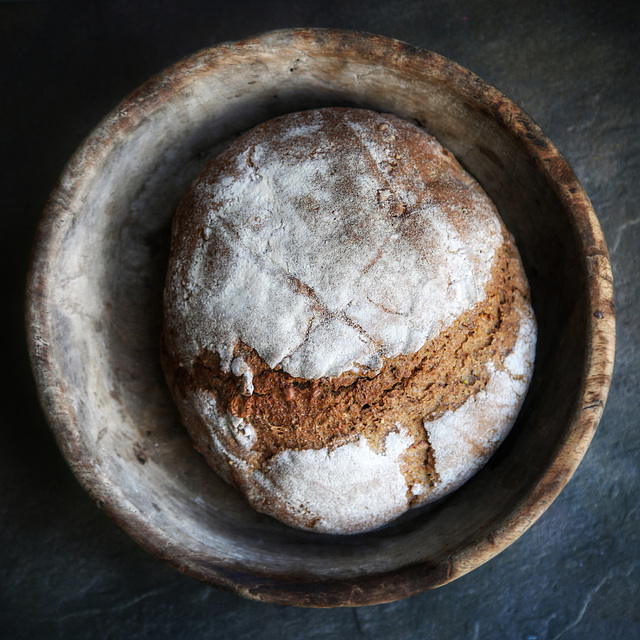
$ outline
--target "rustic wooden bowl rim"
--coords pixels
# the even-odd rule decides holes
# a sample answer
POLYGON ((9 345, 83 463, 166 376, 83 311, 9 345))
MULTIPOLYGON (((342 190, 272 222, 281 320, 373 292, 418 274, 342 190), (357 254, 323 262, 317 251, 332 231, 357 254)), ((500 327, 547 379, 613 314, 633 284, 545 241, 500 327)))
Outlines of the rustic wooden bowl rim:
POLYGON ((146 549, 193 577, 246 596, 272 602, 309 606, 361 605, 394 600, 451 581, 490 559, 521 536, 543 513, 568 482, 588 448, 604 408, 612 373, 615 336, 611 272, 604 238, 590 202, 568 164, 534 122, 508 98, 464 68, 432 52, 380 36, 351 31, 298 29, 273 32, 235 43, 226 43, 195 53, 144 84, 99 124, 71 159, 52 194, 39 225, 28 282, 27 323, 29 350, 43 408, 68 463, 82 484, 112 519, 146 549), (189 80, 190 69, 206 64, 213 51, 218 57, 227 51, 274 46, 279 41, 303 48, 311 46, 365 55, 383 65, 399 61, 417 74, 429 74, 438 82, 452 85, 509 130, 548 177, 571 218, 572 229, 581 243, 584 268, 589 270, 591 321, 587 338, 589 357, 583 365, 583 384, 572 415, 552 464, 521 505, 497 525, 490 538, 471 541, 460 553, 464 563, 453 557, 440 567, 413 565, 384 574, 308 583, 294 576, 290 581, 272 578, 267 569, 261 578, 261 588, 250 592, 243 585, 255 576, 227 575, 216 567, 204 566, 196 558, 190 557, 127 507, 127 499, 107 477, 102 477, 68 416, 71 400, 64 395, 65 381, 59 379, 55 363, 50 360, 47 346, 56 338, 48 332, 48 289, 56 283, 48 278, 48 264, 73 220, 59 198, 60 192, 83 180, 82 167, 90 156, 95 164, 108 152, 102 142, 124 136, 133 121, 146 117, 146 112, 168 92, 179 91, 189 80))

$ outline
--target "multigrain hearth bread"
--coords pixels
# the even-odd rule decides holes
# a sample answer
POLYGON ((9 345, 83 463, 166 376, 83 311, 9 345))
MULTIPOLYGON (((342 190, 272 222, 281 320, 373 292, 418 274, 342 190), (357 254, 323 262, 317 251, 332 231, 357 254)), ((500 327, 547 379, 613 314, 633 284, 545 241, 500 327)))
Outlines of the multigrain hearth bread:
POLYGON ((355 533, 377 528, 411 508, 439 498, 459 487, 488 460, 513 424, 526 392, 533 369, 536 329, 524 272, 514 243, 490 199, 447 150, 423 130, 395 116, 357 109, 328 108, 286 115, 259 125, 239 138, 209 164, 184 197, 176 214, 165 294, 165 323, 162 352, 165 374, 184 423, 198 449, 219 475, 238 488, 255 508, 293 526, 324 533, 355 533))

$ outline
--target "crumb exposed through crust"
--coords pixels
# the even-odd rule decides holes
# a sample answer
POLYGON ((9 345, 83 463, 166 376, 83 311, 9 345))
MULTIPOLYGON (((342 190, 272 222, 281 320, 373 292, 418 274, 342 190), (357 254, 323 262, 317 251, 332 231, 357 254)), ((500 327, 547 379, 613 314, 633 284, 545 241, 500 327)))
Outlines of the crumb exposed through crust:
POLYGON ((244 361, 253 372, 253 393, 248 394, 244 378, 231 370, 224 372, 218 353, 205 350, 190 369, 173 365, 178 388, 199 388, 212 393, 220 410, 247 420, 256 431, 252 460, 258 468, 283 450, 334 448, 364 436, 374 450, 383 449, 386 436, 396 430, 398 423, 408 430, 415 444, 403 454, 401 467, 407 481, 408 495, 415 483, 434 484, 437 480, 433 453, 423 422, 438 419, 446 412, 456 409, 486 386, 489 378, 488 363, 500 368, 516 342, 520 319, 519 310, 528 298, 528 287, 512 240, 508 236, 495 258, 492 278, 486 289, 486 299, 459 317, 457 321, 413 354, 384 359, 380 372, 364 371, 347 372, 337 377, 312 380, 296 378, 281 370, 272 370, 253 349, 241 343, 236 346, 234 356, 244 361))

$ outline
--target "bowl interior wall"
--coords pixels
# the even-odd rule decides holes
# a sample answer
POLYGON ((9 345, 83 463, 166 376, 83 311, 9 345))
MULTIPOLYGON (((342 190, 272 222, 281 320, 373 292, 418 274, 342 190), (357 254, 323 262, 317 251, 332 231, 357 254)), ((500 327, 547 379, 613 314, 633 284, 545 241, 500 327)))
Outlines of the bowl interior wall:
POLYGON ((126 117, 121 114, 102 126, 95 156, 85 158, 77 171, 94 175, 68 184, 70 221, 49 268, 55 282, 50 323, 57 342, 51 346, 71 403, 66 421, 73 420, 85 460, 75 470, 101 479, 93 488, 97 496, 109 490, 114 512, 126 509, 145 529, 130 532, 168 550, 181 548, 206 578, 208 570, 316 579, 346 578, 397 570, 415 563, 437 566, 485 533, 488 537, 532 490, 553 455, 581 383, 579 363, 584 362, 586 309, 583 299, 584 279, 579 273, 579 250, 559 197, 545 173, 503 123, 459 86, 400 61, 342 52, 309 54, 282 44, 269 50, 241 49, 234 53, 201 55, 173 71, 173 83, 150 85, 127 103, 139 107, 126 117), (163 379, 158 352, 162 318, 162 296, 172 214, 183 192, 209 158, 240 132, 266 119, 285 112, 332 105, 353 105, 391 112, 420 124, 450 148, 493 198, 519 245, 529 277, 540 332, 534 381, 516 427, 487 466, 453 496, 430 508, 415 511, 383 530, 356 536, 326 536, 296 531, 254 512, 235 491, 218 479, 194 450, 178 418, 163 379))

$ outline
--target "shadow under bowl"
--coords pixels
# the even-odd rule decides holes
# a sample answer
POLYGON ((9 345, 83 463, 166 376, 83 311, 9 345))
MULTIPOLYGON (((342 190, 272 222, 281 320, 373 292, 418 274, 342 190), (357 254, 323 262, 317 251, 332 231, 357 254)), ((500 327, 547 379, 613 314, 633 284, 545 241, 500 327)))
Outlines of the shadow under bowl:
POLYGON ((79 480, 108 514, 147 550, 195 578, 253 599, 302 606, 350 606, 392 601, 449 582, 485 562, 517 539, 544 511, 567 483, 588 447, 603 410, 612 373, 615 332, 611 273, 604 239, 591 205, 569 166, 532 120, 506 97, 462 67, 434 53, 375 35, 331 30, 285 30, 199 52, 161 73, 129 97, 91 133, 67 166, 48 203, 38 231, 28 287, 27 319, 30 351, 41 400, 62 451, 79 480), (524 407, 512 432, 486 466, 457 492, 429 509, 416 510, 382 530, 354 536, 328 536, 294 530, 258 513, 208 468, 181 426, 164 381, 159 358, 163 288, 172 215, 184 191, 206 162, 238 134, 262 121, 287 112, 334 105, 358 106, 392 113, 421 125, 445 145, 484 187, 516 239, 529 278, 539 330, 535 372, 524 407))

